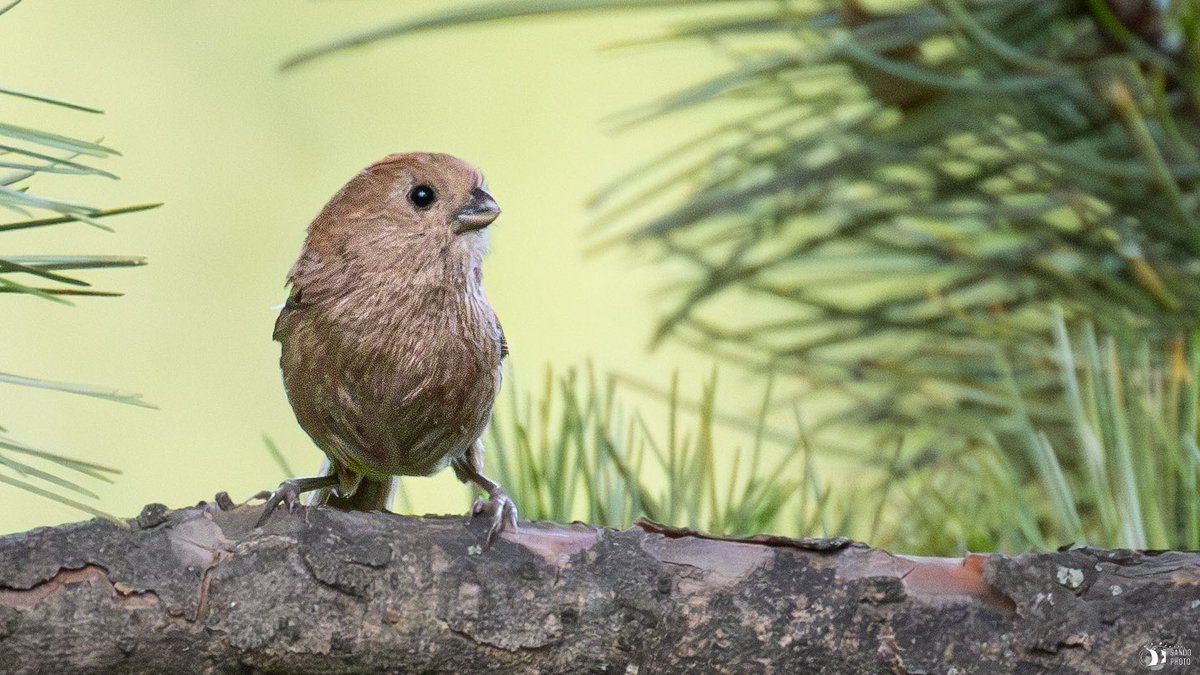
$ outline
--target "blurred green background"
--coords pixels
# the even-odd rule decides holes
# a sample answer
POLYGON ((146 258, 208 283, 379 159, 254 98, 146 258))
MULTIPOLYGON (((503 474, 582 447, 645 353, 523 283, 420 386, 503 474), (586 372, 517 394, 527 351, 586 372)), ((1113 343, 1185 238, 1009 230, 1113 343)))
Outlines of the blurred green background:
MULTIPOLYGON (((104 207, 152 201, 166 202, 157 210, 107 220, 115 234, 80 224, 7 235, 3 253, 113 253, 146 255, 148 268, 92 272, 87 278, 99 288, 126 292, 118 299, 80 299, 70 308, 23 296, 6 297, 0 361, 9 372, 49 379, 108 385, 141 393, 160 410, 153 411, 53 392, 0 385, 5 424, 11 435, 45 449, 123 469, 114 485, 88 483, 101 497, 99 506, 117 515, 133 515, 148 501, 183 507, 226 489, 236 500, 275 486, 282 476, 260 437, 269 433, 299 474, 317 471, 322 456, 296 424, 282 391, 271 327, 306 226, 328 198, 359 168, 393 151, 430 150, 457 154, 481 167, 505 212, 493 231, 493 252, 485 267, 486 286, 512 344, 508 383, 540 384, 547 363, 562 367, 592 361, 599 372, 618 368, 664 387, 677 368, 685 391, 707 377, 710 360, 683 348, 647 349, 656 314, 654 290, 663 284, 663 268, 642 265, 624 250, 585 257, 586 200, 595 189, 649 155, 686 138, 716 111, 705 111, 613 135, 601 119, 718 72, 724 60, 703 45, 610 52, 599 49, 613 40, 644 35, 659 22, 656 13, 464 28, 365 49, 282 74, 277 67, 289 54, 390 17, 421 14, 466 3, 411 1, 398 10, 377 2, 295 2, 291 3, 27 0, 0 20, 6 55, 4 85, 98 107, 107 114, 92 116, 14 99, 0 101, 7 121, 104 142, 124 155, 99 164, 122 179, 39 176, 37 192, 104 207)), ((78 511, 4 487, 0 491, 0 532, 80 519, 78 511)), ((459 512, 466 506, 466 491, 449 473, 406 483, 417 512, 459 512)), ((724 388, 736 402, 738 387, 731 372, 724 388)))

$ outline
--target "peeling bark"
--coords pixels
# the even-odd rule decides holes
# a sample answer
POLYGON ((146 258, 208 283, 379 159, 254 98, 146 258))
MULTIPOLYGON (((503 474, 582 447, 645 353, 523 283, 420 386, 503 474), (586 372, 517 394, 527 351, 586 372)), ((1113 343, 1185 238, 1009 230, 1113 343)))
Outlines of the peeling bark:
POLYGON ((1015 556, 972 555, 959 559, 905 557, 845 540, 728 539, 648 524, 625 532, 551 523, 526 524, 482 551, 485 524, 456 518, 350 513, 321 508, 276 514, 264 529, 252 528, 261 507, 218 508, 205 506, 174 511, 152 504, 126 529, 100 520, 0 537, 0 671, 7 673, 393 672, 862 673, 1132 672, 1141 668, 1151 642, 1175 646, 1174 657, 1200 648, 1200 553, 1076 550, 1015 556))

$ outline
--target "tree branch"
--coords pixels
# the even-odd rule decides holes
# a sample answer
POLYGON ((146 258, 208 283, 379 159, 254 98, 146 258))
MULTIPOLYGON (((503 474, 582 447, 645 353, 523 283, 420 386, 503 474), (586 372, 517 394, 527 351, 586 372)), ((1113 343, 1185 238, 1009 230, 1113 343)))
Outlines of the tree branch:
POLYGON ((174 511, 152 504, 127 529, 99 520, 0 537, 0 670, 6 673, 159 672, 697 672, 1131 672, 1155 642, 1185 650, 1200 649, 1200 553, 1076 550, 1015 556, 977 555, 951 559, 900 556, 845 540, 727 539, 648 524, 620 533, 579 524, 525 523, 519 533, 504 533, 491 550, 481 550, 485 525, 456 518, 350 513, 321 508, 277 513, 263 530, 251 528, 262 507, 198 507, 174 511))

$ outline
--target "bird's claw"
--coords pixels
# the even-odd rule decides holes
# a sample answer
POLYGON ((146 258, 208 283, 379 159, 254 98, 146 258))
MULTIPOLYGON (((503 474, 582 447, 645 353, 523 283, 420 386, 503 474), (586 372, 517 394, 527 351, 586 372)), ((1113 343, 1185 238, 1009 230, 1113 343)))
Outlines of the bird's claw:
POLYGON ((512 499, 500 488, 490 494, 490 499, 486 501, 477 496, 472 505, 468 519, 481 514, 490 517, 492 522, 485 539, 485 546, 490 547, 496 536, 501 532, 507 530, 514 533, 518 531, 517 520, 517 508, 512 499))
POLYGON ((286 480, 273 492, 262 491, 254 497, 267 499, 263 513, 254 527, 262 527, 281 503, 285 504, 289 513, 292 513, 299 504, 299 496, 302 492, 301 487, 292 480, 286 480))

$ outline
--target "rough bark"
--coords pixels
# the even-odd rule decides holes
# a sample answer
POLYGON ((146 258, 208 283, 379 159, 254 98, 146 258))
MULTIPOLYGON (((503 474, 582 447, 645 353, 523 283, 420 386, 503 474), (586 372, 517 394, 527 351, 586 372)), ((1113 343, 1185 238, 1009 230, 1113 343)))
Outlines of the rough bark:
POLYGON ((582 525, 528 524, 482 551, 484 523, 448 517, 407 517, 316 509, 276 514, 263 530, 252 527, 262 507, 199 507, 174 511, 152 504, 127 529, 101 520, 37 530, 0 539, 0 670, 7 673, 376 672, 692 672, 868 673, 1127 672, 1140 670, 1150 642, 1173 645, 1176 659, 1200 647, 1200 553, 1079 550, 1018 555, 970 555, 963 559, 904 557, 845 540, 722 539, 652 525, 619 532, 582 525))

